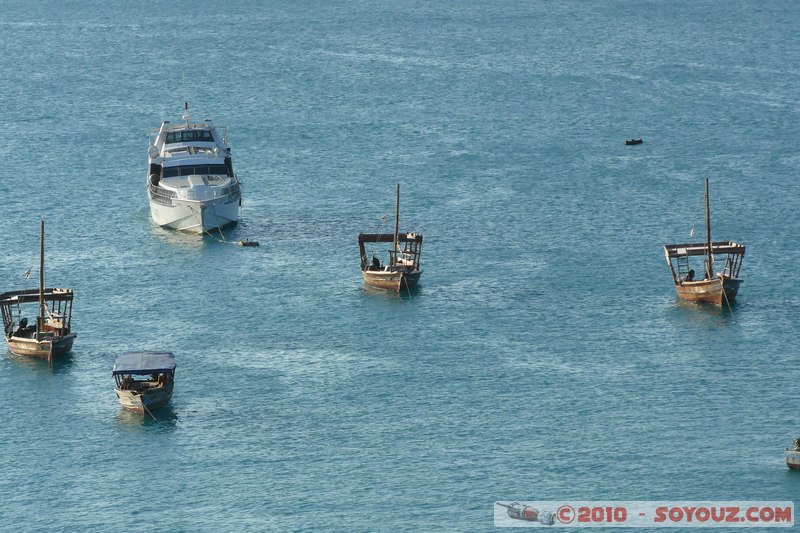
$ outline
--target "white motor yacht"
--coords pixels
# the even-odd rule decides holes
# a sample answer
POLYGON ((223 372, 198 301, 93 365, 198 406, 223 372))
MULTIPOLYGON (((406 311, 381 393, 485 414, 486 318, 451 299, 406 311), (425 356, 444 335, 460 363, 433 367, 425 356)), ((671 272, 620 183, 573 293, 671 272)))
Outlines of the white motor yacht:
POLYGON ((240 183, 233 170, 230 148, 227 143, 227 127, 215 125, 211 119, 198 123, 192 121, 188 113, 188 104, 186 104, 182 123, 174 124, 164 120, 160 127, 151 131, 148 152, 148 175, 147 179, 151 217, 160 226, 200 234, 238 222, 241 199, 240 183))

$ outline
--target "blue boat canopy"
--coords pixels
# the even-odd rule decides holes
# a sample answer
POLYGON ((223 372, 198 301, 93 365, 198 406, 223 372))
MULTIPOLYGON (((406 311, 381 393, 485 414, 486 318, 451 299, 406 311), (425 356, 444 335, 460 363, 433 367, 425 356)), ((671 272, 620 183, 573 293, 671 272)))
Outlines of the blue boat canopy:
POLYGON ((129 374, 149 374, 165 372, 174 372, 176 365, 175 359, 173 353, 169 352, 165 352, 147 351, 148 352, 129 352, 122 355, 116 360, 113 368, 112 375, 129 374))

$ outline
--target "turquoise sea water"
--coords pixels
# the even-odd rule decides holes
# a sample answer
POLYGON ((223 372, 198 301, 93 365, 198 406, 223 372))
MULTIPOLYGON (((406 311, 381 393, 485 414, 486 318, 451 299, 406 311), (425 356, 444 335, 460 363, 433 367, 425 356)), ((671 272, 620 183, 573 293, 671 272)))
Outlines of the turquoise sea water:
POLYGON ((23 287, 23 272, 36 261, 38 221, 47 221, 47 284, 75 288, 75 348, 53 365, 0 353, 0 530, 329 531, 491 531, 495 500, 796 500, 800 476, 785 469, 782 451, 800 431, 798 345, 798 140, 800 132, 800 4, 789 2, 479 2, 200 2, 112 3, 86 0, 72 3, 11 1, 0 2, 0 98, 5 136, 1 146, 0 291, 23 287), (227 124, 237 172, 245 183, 241 224, 225 236, 260 240, 260 248, 242 248, 159 229, 150 220, 145 191, 147 130, 179 117, 186 98, 195 117, 227 124), (660 246, 703 233, 703 177, 710 177, 713 236, 747 244, 739 302, 733 313, 678 303, 660 246), (401 227, 424 234, 422 286, 409 298, 367 291, 360 280, 356 234, 382 230, 398 181, 402 187, 401 227), (172 406, 153 420, 119 411, 110 368, 123 350, 174 350, 179 366, 172 406), (641 146, 623 146, 632 136, 645 138, 641 146))

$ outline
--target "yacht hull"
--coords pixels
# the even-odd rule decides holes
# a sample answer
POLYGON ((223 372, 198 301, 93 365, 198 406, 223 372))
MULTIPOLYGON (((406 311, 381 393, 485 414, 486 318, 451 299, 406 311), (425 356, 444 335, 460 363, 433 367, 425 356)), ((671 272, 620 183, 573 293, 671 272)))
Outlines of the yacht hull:
POLYGON ((226 197, 203 201, 195 201, 172 199, 172 205, 165 205, 150 200, 151 217, 155 223, 163 227, 196 234, 201 234, 236 223, 239 215, 239 195, 235 197, 226 197))
POLYGON ((694 302, 700 302, 709 303, 720 307, 726 305, 726 303, 733 303, 736 297, 741 281, 740 279, 726 278, 719 277, 708 280, 685 282, 676 286, 676 292, 681 299, 694 302))
POLYGON ((182 123, 162 122, 160 127, 150 131, 150 142, 147 153, 148 159, 147 182, 151 217, 156 224, 162 227, 199 235, 238 222, 241 203, 241 189, 239 180, 234 173, 230 147, 227 142, 227 129, 223 126, 215 125, 211 119, 193 123, 188 113, 188 103, 185 103, 182 123))

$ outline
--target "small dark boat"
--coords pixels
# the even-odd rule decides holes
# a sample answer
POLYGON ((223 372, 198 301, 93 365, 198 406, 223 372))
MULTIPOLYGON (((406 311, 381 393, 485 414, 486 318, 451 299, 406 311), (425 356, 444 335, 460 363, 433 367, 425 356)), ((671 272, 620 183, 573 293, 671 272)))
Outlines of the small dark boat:
POLYGON ((636 145, 644 143, 642 138, 639 139, 633 139, 625 140, 625 145, 636 145))

